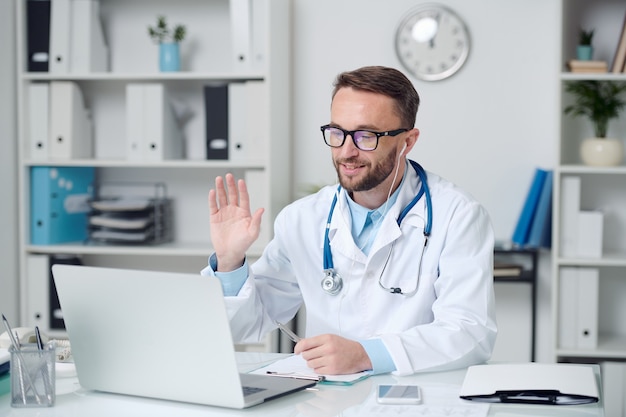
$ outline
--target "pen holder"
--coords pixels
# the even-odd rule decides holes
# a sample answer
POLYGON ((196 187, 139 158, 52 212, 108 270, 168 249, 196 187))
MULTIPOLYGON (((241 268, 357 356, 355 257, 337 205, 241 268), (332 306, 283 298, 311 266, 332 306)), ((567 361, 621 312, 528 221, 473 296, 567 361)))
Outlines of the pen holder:
POLYGON ((36 344, 24 344, 18 350, 12 345, 9 350, 10 354, 11 406, 19 408, 30 407, 52 407, 55 402, 55 369, 56 351, 54 343, 49 343, 40 350, 36 344))

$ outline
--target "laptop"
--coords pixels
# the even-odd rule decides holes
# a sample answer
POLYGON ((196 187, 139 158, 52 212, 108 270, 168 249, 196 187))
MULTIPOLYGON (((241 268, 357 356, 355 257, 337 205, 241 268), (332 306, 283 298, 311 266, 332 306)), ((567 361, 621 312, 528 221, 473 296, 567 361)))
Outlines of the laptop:
POLYGON ((246 408, 315 385, 316 381, 239 373, 221 285, 217 278, 190 274, 54 264, 52 270, 79 380, 82 388, 107 392, 232 408, 246 408))

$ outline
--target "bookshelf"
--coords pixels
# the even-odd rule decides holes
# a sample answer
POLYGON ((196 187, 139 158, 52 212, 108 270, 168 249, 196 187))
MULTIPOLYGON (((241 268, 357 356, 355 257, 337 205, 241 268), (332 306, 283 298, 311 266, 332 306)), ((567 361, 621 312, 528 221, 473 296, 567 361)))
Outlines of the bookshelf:
MULTIPOLYGON (((565 82, 581 80, 626 81, 626 73, 615 73, 611 71, 626 14, 626 3, 609 0, 590 1, 564 0, 562 4, 562 66, 560 75, 561 121, 559 144, 560 151, 554 175, 552 274, 552 300, 554 352, 555 360, 563 362, 602 362, 606 360, 626 361, 626 309, 623 301, 626 296, 626 185, 626 166, 598 167, 582 165, 578 154, 581 141, 586 137, 594 136, 589 123, 583 119, 575 119, 563 114, 563 109, 571 99, 563 88, 565 82), (610 71, 605 73, 570 73, 564 63, 574 57, 575 33, 581 28, 596 28, 594 59, 606 61, 610 71), (575 243, 594 236, 600 238, 601 256, 593 256, 572 250, 572 238, 575 243), (578 234, 581 212, 602 213, 602 226, 578 234), (577 213, 573 224, 570 220, 572 213, 577 213)), ((608 136, 625 140, 626 114, 622 114, 619 119, 610 122, 608 136)))
POLYGON ((538 266, 539 249, 535 248, 512 247, 498 243, 494 249, 494 282, 508 285, 519 284, 525 284, 530 286, 531 312, 530 361, 535 361, 536 355, 536 338, 537 298, 537 288, 538 266), (498 274, 498 266, 503 264, 519 266, 519 273, 508 275, 502 275, 498 274))
MULTIPOLYGON (((16 5, 17 39, 18 178, 19 210, 20 320, 22 326, 38 326, 51 335, 63 336, 63 331, 50 328, 50 304, 47 298, 50 282, 45 266, 37 270, 37 261, 49 259, 52 255, 75 256, 88 265, 198 273, 204 267, 211 252, 207 196, 216 176, 230 172, 253 183, 251 199, 253 205, 266 207, 261 236, 249 255, 254 260, 271 237, 273 220, 279 210, 291 201, 290 167, 291 143, 290 130, 290 1, 286 0, 182 0, 174 2, 166 0, 98 0, 103 32, 108 48, 108 71, 71 73, 29 72, 27 65, 27 0, 14 0, 16 5), (96 167, 96 183, 133 181, 164 183, 173 202, 173 241, 158 245, 99 245, 74 242, 51 245, 32 245, 30 239, 30 170, 39 166, 64 167, 96 167), (93 121, 93 156, 67 159, 34 158, 30 149, 28 95, 31 84, 71 81, 79 86, 93 121), (126 85, 131 84, 164 84, 174 108, 181 116, 186 149, 183 159, 147 160, 129 160, 126 154, 126 85), (209 160, 205 158, 206 142, 203 87, 224 85, 246 91, 238 106, 229 104, 229 126, 255 126, 254 138, 249 137, 250 131, 237 131, 244 141, 256 141, 254 151, 233 154, 234 144, 229 144, 230 158, 223 160, 209 160), (183 23, 187 28, 187 36, 181 44, 181 71, 163 73, 158 70, 158 45, 153 44, 147 33, 147 26, 153 24, 157 15, 165 15, 172 24, 183 23), (256 85, 254 99, 257 105, 252 117, 245 103, 252 101, 247 86, 256 85)), ((253 349, 276 350, 275 335, 262 345, 253 349)))

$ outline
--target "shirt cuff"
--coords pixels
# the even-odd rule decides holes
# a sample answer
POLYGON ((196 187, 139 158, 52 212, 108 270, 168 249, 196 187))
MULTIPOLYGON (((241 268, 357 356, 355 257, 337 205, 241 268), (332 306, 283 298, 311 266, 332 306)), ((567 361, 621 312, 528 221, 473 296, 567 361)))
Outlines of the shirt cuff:
MULTIPOLYGON (((247 258, 244 260, 243 265, 239 268, 229 272, 217 272, 217 259, 215 253, 209 257, 208 267, 211 269, 213 273, 208 275, 215 275, 221 282, 224 294, 224 296, 236 296, 246 281, 248 276, 248 269, 247 258)), ((209 271, 203 271, 204 274, 209 271)))
POLYGON ((372 375, 392 372, 396 370, 396 367, 386 347, 381 339, 370 339, 359 341, 359 342, 363 347, 368 355, 372 364, 372 375))

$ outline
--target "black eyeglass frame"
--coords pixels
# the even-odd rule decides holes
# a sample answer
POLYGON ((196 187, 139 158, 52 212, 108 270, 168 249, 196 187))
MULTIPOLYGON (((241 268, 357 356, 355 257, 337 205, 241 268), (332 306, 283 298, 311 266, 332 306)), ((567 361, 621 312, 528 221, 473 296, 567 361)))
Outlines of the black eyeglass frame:
POLYGON ((348 135, 351 137, 354 144, 359 150, 366 151, 373 151, 377 149, 380 137, 389 136, 394 137, 402 133, 409 131, 411 129, 402 128, 394 130, 382 132, 373 131, 365 129, 359 129, 351 131, 346 130, 339 127, 328 124, 320 127, 321 132, 323 136, 325 144, 331 147, 335 148, 339 148, 343 146, 348 135), (355 139, 355 132, 366 132, 376 135, 376 142, 375 146, 371 149, 362 149, 355 139), (326 139, 325 130, 330 128, 336 129, 343 132, 344 136, 342 141, 340 145, 332 145, 328 143, 326 139))

